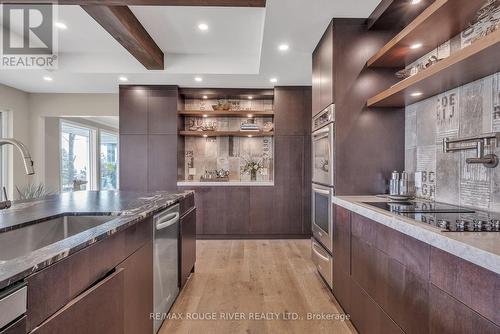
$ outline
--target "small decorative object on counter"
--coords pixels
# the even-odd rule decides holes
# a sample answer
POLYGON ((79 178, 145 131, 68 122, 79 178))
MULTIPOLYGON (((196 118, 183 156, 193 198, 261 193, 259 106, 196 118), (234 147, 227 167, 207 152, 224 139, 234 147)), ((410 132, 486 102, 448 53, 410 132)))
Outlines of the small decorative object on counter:
POLYGON ((397 171, 393 171, 392 174, 390 182, 390 190, 389 194, 392 195, 399 195, 399 174, 397 171))
POLYGON ((230 173, 228 170, 220 169, 219 170, 207 171, 206 169, 204 175, 201 176, 200 179, 201 182, 228 182, 230 173))
POLYGON ((258 172, 264 168, 262 161, 248 160, 246 160, 246 164, 244 165, 242 169, 244 173, 249 174, 250 174, 251 178, 251 181, 256 181, 257 179, 257 172, 258 172))
POLYGON ((409 195, 409 184, 408 173, 405 171, 403 171, 401 175, 401 178, 399 182, 399 195, 400 195, 404 196, 409 195))

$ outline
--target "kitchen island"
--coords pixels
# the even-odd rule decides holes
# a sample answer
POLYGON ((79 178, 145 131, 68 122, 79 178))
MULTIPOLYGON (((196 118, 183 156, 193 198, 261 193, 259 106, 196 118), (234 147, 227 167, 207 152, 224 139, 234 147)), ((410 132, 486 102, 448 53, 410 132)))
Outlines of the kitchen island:
POLYGON ((179 203, 181 217, 194 210, 194 197, 192 191, 176 192, 156 192, 152 193, 111 191, 94 192, 90 191, 49 196, 39 200, 17 203, 11 208, 0 213, 0 299, 7 300, 25 297, 24 312, 15 322, 2 329, 0 333, 49 333, 86 332, 127 333, 152 332, 153 324, 150 315, 153 311, 153 215, 179 203))
POLYGON ((360 332, 381 333, 500 333, 500 317, 497 311, 500 307, 500 232, 445 232, 433 226, 375 207, 372 203, 387 202, 386 198, 375 196, 341 196, 333 198, 334 231, 333 292, 346 312, 350 313, 354 324, 360 332))

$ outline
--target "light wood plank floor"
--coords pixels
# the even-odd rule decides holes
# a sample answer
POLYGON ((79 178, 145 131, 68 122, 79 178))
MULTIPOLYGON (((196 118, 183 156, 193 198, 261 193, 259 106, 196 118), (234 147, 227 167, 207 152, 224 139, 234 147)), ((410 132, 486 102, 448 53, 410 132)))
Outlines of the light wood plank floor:
POLYGON ((229 240, 227 241, 198 241, 196 272, 191 278, 179 296, 170 313, 182 316, 184 320, 168 319, 160 330, 159 334, 182 333, 200 334, 267 333, 306 333, 310 334, 325 333, 356 333, 349 321, 333 320, 307 320, 307 313, 315 313, 338 314, 340 309, 335 299, 322 283, 310 259, 310 240, 229 240), (261 320, 249 319, 253 313, 256 317, 261 312, 279 313, 279 320, 261 320), (198 315, 216 312, 216 320, 185 320, 189 314, 198 315), (245 319, 235 320, 222 319, 221 313, 233 314, 240 312, 245 319), (283 320, 284 313, 294 316, 299 315, 303 320, 283 320))

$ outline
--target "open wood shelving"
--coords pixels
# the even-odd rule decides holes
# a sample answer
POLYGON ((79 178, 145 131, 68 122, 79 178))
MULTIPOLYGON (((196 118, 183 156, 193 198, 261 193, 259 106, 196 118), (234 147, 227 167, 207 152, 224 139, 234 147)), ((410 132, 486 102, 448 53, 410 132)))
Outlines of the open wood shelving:
POLYGON ((468 46, 454 53, 449 57, 416 74, 409 78, 405 79, 371 98, 367 102, 367 107, 400 107, 417 102, 446 91, 482 78, 500 71, 500 30, 497 30, 468 46))
POLYGON ((270 131, 271 132, 257 131, 179 131, 179 135, 183 136, 204 137, 204 136, 209 137, 233 136, 238 137, 249 137, 247 136, 256 137, 270 137, 274 136, 274 132, 270 131))
POLYGON ((224 111, 202 110, 182 110, 177 113, 182 116, 205 117, 242 117, 246 118, 250 115, 253 117, 273 117, 275 112, 269 111, 254 111, 250 110, 244 111, 245 110, 235 111, 224 111))

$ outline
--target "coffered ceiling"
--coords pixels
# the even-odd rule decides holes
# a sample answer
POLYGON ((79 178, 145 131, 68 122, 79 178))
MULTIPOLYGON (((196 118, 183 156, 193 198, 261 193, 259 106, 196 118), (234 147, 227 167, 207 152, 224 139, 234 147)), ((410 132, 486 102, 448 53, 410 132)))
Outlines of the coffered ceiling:
POLYGON ((43 70, 0 70, 0 83, 31 92, 55 92, 110 93, 117 92, 121 77, 127 78, 127 83, 150 84, 175 84, 185 87, 243 87, 264 88, 276 85, 311 85, 311 53, 332 17, 368 17, 380 0, 268 0, 265 8, 253 7, 197 7, 175 6, 130 6, 130 9, 164 54, 165 70, 148 70, 87 13, 80 6, 72 5, 58 6, 58 22, 65 23, 67 30, 58 29, 59 65, 57 70, 50 72, 43 70), (286 51, 278 50, 279 44, 287 44, 290 48, 286 51), (197 27, 203 23, 209 28, 203 31, 197 27), (51 76, 52 81, 44 81, 43 76, 51 76), (278 78, 278 83, 271 83, 270 78, 278 78), (195 81, 195 77, 202 78, 201 82, 195 81))

